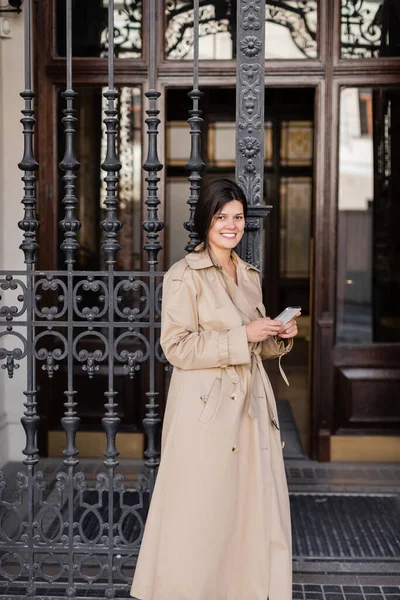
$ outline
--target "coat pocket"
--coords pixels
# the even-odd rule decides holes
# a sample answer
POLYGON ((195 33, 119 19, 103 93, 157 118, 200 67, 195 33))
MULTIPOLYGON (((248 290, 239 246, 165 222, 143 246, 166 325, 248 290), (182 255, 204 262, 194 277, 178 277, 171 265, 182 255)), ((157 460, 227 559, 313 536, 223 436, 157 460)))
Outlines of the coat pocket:
POLYGON ((214 381, 210 390, 208 394, 200 396, 204 405, 199 418, 199 421, 203 423, 209 423, 215 415, 219 404, 220 399, 221 385, 222 379, 218 376, 214 381))

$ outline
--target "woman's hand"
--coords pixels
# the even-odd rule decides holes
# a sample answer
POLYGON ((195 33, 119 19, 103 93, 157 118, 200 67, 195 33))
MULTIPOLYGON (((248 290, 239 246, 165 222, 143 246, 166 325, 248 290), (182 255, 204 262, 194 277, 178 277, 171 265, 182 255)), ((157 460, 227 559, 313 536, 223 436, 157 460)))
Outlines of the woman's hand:
POLYGON ((282 331, 283 333, 283 327, 288 327, 283 325, 282 321, 278 320, 273 320, 268 317, 264 318, 257 319, 246 325, 247 338, 249 342, 260 342, 265 341, 268 337, 272 336, 277 335, 282 331))
POLYGON ((301 312, 298 312, 293 319, 292 319, 287 323, 285 324, 278 334, 279 337, 284 339, 291 338, 295 337, 298 333, 297 324, 295 318, 301 315, 301 312))

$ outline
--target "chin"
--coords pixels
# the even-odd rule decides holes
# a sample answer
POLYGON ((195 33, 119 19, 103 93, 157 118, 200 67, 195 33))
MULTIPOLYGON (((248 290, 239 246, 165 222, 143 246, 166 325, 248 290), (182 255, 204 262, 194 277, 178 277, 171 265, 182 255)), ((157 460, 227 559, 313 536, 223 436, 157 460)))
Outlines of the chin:
POLYGON ((220 239, 217 244, 219 246, 223 248, 228 248, 232 249, 232 248, 236 247, 240 240, 241 239, 235 238, 233 238, 229 240, 227 239, 220 239))

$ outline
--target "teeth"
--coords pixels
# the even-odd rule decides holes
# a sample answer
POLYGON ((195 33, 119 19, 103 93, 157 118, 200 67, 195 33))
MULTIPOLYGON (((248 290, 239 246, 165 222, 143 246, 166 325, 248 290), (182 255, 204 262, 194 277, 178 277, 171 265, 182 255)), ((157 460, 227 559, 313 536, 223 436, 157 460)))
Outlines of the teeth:
POLYGON ((235 234, 220 234, 224 237, 230 237, 228 238, 234 237, 237 235, 235 234))

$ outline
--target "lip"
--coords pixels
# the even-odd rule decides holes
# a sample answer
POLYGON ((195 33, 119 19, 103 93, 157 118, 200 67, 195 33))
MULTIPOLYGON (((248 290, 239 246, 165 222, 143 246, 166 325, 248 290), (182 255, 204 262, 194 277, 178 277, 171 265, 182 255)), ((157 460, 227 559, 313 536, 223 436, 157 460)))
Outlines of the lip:
POLYGON ((234 237, 238 234, 234 233, 222 233, 220 234, 224 237, 234 237))

